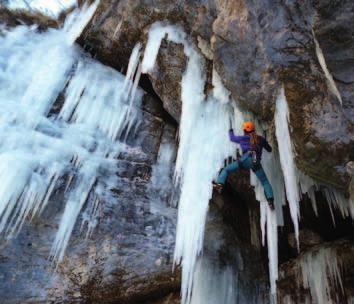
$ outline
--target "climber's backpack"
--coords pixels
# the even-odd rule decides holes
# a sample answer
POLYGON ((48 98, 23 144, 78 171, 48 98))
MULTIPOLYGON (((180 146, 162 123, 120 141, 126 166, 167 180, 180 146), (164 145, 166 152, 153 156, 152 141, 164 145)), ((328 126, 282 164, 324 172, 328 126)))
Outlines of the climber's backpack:
POLYGON ((254 164, 260 163, 260 159, 258 159, 258 154, 259 156, 262 148, 261 145, 261 136, 260 136, 255 133, 251 133, 250 136, 250 151, 252 155, 252 160, 254 164))

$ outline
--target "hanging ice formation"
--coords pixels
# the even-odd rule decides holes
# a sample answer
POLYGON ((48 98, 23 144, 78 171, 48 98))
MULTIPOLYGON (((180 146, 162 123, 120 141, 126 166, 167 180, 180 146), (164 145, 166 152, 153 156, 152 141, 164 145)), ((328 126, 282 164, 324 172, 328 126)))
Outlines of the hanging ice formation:
POLYGON ((294 159, 294 153, 289 130, 289 111, 288 106, 284 92, 284 89, 282 89, 277 99, 275 117, 276 135, 279 146, 280 159, 284 177, 288 202, 289 202, 291 214, 295 229, 295 233, 298 239, 298 222, 300 213, 299 206, 299 202, 301 198, 301 194, 307 194, 311 200, 314 211, 317 215, 317 211, 315 195, 315 190, 321 190, 325 196, 331 210, 333 219, 334 220, 332 209, 333 207, 339 210, 343 217, 350 217, 354 218, 354 207, 352 202, 344 197, 344 195, 337 190, 329 186, 315 181, 310 177, 301 172, 296 166, 294 159))
POLYGON ((0 130, 0 231, 9 237, 16 236, 26 218, 32 219, 44 210, 54 192, 59 189, 65 192, 65 207, 51 253, 57 262, 62 259, 79 213, 87 201, 90 209, 86 214, 85 222, 90 233, 94 225, 98 204, 110 198, 108 189, 112 187, 116 157, 122 147, 119 140, 123 132, 127 132, 135 122, 139 112, 136 108, 139 104, 142 93, 131 84, 131 94, 125 95, 126 87, 132 80, 125 80, 122 75, 87 58, 74 43, 80 33, 95 12, 98 0, 91 5, 73 13, 69 18, 62 29, 51 29, 43 33, 38 33, 35 27, 19 26, 0 35, 0 130), (64 104, 62 105, 58 96, 64 90, 64 104), (137 97, 131 98, 134 91, 137 97))
POLYGON ((296 241, 299 248, 298 236, 299 238, 299 225, 298 223, 300 215, 299 207, 300 195, 299 184, 296 165, 295 166, 294 155, 288 124, 289 120, 289 112, 287 102, 285 96, 284 89, 282 88, 276 102, 275 121, 276 135, 279 148, 280 162, 283 173, 285 185, 287 199, 289 203, 290 214, 294 225, 296 241))
POLYGON ((343 294, 344 293, 339 262, 337 258, 337 254, 335 250, 331 248, 321 248, 315 251, 311 251, 302 256, 298 264, 299 269, 297 282, 302 282, 302 284, 305 289, 309 289, 313 303, 319 304, 324 303, 332 304, 333 303, 339 303, 340 299, 337 290, 343 294), (336 298, 335 299, 331 298, 333 294, 336 298), (333 292, 334 289, 337 292, 333 292))

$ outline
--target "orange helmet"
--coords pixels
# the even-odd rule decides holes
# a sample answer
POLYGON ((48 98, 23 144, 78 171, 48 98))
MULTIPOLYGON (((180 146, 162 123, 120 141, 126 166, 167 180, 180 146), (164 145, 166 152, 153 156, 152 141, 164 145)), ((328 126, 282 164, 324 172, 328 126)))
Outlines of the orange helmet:
POLYGON ((247 132, 250 132, 255 131, 255 126, 253 122, 247 121, 249 122, 244 122, 243 125, 243 130, 247 132))

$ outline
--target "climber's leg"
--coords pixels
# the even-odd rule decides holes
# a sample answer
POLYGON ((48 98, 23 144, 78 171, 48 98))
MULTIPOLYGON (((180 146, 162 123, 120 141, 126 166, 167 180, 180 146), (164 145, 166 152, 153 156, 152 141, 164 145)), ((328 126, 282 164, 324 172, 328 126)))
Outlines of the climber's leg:
POLYGON ((254 171, 254 172, 262 184, 264 188, 265 195, 267 199, 272 198, 274 198, 272 187, 273 186, 271 186, 262 166, 261 166, 254 171))
POLYGON ((229 174, 233 172, 235 172, 239 169, 240 165, 239 161, 237 160, 228 165, 224 168, 222 170, 219 175, 217 179, 216 184, 219 184, 224 185, 229 174))

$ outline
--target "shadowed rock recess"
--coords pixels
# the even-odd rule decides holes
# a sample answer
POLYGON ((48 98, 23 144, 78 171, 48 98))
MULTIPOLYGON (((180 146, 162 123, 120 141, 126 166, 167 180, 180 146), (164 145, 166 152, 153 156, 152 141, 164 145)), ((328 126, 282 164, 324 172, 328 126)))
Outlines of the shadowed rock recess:
MULTIPOLYGON (((354 137, 354 1, 329 1, 201 0, 117 0, 101 1, 96 12, 76 42, 96 60, 119 71, 126 72, 132 50, 137 43, 146 44, 149 27, 157 21, 181 27, 205 61, 206 93, 212 89, 212 72, 214 68, 234 100, 250 119, 255 116, 269 126, 270 134, 275 139, 274 115, 276 99, 283 86, 289 107, 291 137, 294 147, 297 167, 322 185, 328 185, 351 197, 350 203, 354 204, 354 137)), ((100 205, 98 221, 91 235, 86 237, 80 226, 81 220, 76 224, 63 260, 56 269, 48 258, 58 225, 59 215, 63 210, 63 187, 58 187, 43 214, 26 223, 17 237, 9 240, 0 238, 0 302, 6 304, 31 303, 57 303, 178 304, 181 282, 179 266, 172 272, 177 218, 176 203, 178 192, 172 185, 175 156, 171 157, 163 184, 153 179, 159 163, 159 155, 167 144, 176 152, 178 145, 178 127, 181 116, 181 81, 187 62, 183 46, 163 39, 154 69, 140 79, 139 85, 143 88, 142 118, 136 132, 128 137, 125 151, 119 155, 117 174, 119 186, 113 190, 115 203, 100 205)), ((352 218, 329 205, 323 192, 316 190, 317 211, 313 207, 309 197, 305 194, 300 201, 300 251, 296 247, 295 234, 288 206, 283 206, 284 226, 278 230, 279 275, 277 295, 277 303, 307 303, 322 304, 321 299, 328 297, 328 303, 354 303, 354 227, 352 218), (323 279, 321 287, 315 294, 314 282, 323 279)), ((249 183, 249 173, 242 171, 236 175, 231 175, 222 195, 214 194, 210 204, 205 231, 204 256, 197 268, 201 279, 213 275, 232 279, 230 286, 237 290, 237 303, 270 303, 267 248, 262 245, 259 204, 249 183), (203 273, 203 269, 217 268, 221 273, 203 273)), ((22 24, 39 24, 39 32, 57 26, 59 22, 37 16, 2 9, 0 4, 0 23, 12 27, 22 24)))

